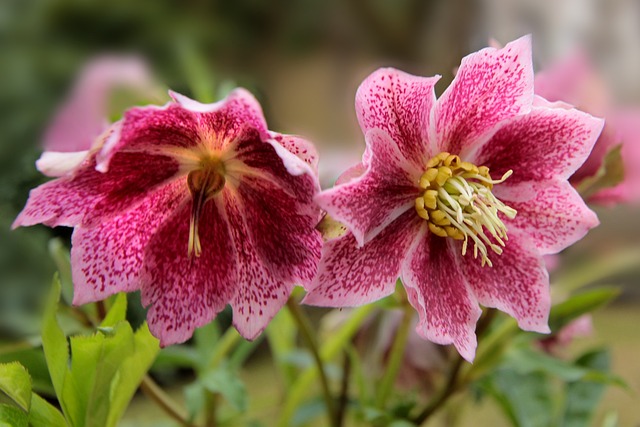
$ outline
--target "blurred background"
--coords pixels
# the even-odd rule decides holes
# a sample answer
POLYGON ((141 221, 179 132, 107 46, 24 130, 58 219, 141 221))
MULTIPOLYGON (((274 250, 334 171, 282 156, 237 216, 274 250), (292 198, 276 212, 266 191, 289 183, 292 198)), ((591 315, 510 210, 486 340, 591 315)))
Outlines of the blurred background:
MULTIPOLYGON (((55 236, 67 245, 71 230, 34 227, 9 232, 10 225, 26 201, 29 189, 45 181, 33 164, 40 154, 44 134, 58 107, 65 101, 85 63, 100 54, 132 54, 145 59, 156 80, 166 87, 209 103, 233 85, 245 86, 259 97, 272 130, 302 134, 317 144, 326 186, 347 166, 356 161, 365 145, 353 109, 356 86, 378 66, 394 66, 417 75, 443 75, 437 90, 444 91, 462 57, 487 45, 491 38, 502 44, 528 33, 534 34, 534 64, 538 70, 573 53, 577 47, 588 53, 618 104, 640 105, 640 0, 233 0, 134 1, 42 0, 3 0, 0 4, 0 335, 3 341, 32 334, 39 328, 41 301, 46 294, 56 265, 48 247, 55 236)), ((638 274, 633 272, 608 280, 624 287, 623 298, 594 318, 594 333, 587 341, 612 345, 615 371, 627 380, 635 391, 640 390, 640 337, 635 326, 640 320, 638 274)), ((640 237, 637 205, 597 209, 602 225, 561 261, 576 265, 587 256, 596 257, 616 248, 636 247, 640 237)), ((637 396, 618 389, 609 391, 601 411, 618 410, 621 425, 639 425, 640 417, 637 396)))

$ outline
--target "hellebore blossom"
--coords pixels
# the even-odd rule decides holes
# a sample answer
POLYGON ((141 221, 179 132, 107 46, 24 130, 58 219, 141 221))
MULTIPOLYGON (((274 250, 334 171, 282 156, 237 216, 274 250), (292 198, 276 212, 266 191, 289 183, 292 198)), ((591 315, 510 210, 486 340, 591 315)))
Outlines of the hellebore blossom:
POLYGON ((367 142, 362 164, 347 171, 340 184, 315 196, 320 206, 349 229, 348 234, 325 243, 317 277, 304 303, 335 307, 361 305, 393 294, 397 277, 401 276, 410 304, 419 312, 418 334, 438 344, 453 344, 464 358, 472 361, 477 344, 474 329, 481 312, 478 303, 499 309, 515 317, 522 329, 547 333, 550 306, 549 281, 541 256, 559 251, 583 237, 586 232, 599 222, 567 180, 587 157, 602 128, 603 122, 575 109, 553 108, 543 99, 534 97, 530 38, 524 37, 501 49, 487 48, 464 58, 455 79, 438 100, 433 89, 439 77, 421 78, 393 69, 379 69, 361 84, 356 96, 356 111, 367 142))
MULTIPOLYGON (((88 155, 95 143, 102 140, 101 135, 109 130, 111 123, 109 116, 111 110, 118 109, 115 101, 119 96, 149 101, 162 98, 152 76, 145 63, 140 58, 133 56, 99 56, 90 61, 83 69, 66 102, 62 105, 45 133, 43 147, 45 151, 36 163, 37 168, 45 175, 53 177, 60 176, 79 165, 88 155)), ((122 113, 124 107, 117 112, 122 113)))
POLYGON ((254 339, 285 303, 295 283, 309 284, 316 272, 322 240, 315 227, 320 214, 312 198, 318 190, 316 150, 310 143, 297 137, 269 132, 260 107, 254 97, 243 89, 236 89, 225 100, 212 104, 202 104, 175 93, 170 93, 174 100, 162 107, 150 106, 130 109, 102 138, 98 148, 74 170, 31 191, 27 205, 15 221, 14 227, 41 223, 51 226, 73 226, 71 259, 74 287, 74 304, 82 304, 102 299, 114 293, 141 290, 143 304, 150 307, 147 316, 150 329, 163 346, 188 340, 195 328, 210 322, 229 302, 233 309, 233 324, 246 339, 254 339))
POLYGON ((535 75, 535 93, 550 101, 556 101, 568 103, 583 111, 606 119, 605 127, 597 141, 591 154, 585 162, 570 179, 571 183, 577 186, 586 179, 597 174, 608 152, 622 143, 621 154, 624 169, 624 180, 612 187, 602 189, 587 198, 591 201, 607 205, 624 202, 640 202, 640 170, 636 167, 640 159, 640 110, 631 108, 621 108, 612 100, 612 96, 603 78, 599 76, 584 53, 577 51, 535 75))

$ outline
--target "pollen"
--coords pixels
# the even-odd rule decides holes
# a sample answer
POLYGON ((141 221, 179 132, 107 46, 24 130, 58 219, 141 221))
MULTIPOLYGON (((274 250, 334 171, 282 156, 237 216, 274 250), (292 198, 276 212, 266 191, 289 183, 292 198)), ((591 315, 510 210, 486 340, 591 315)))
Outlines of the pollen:
POLYGON ((516 210, 506 205, 492 193, 494 185, 502 183, 513 173, 510 169, 498 180, 492 179, 487 166, 479 167, 469 162, 462 161, 459 156, 442 151, 428 161, 425 170, 418 183, 422 193, 415 201, 415 208, 419 217, 427 221, 430 232, 437 236, 451 238, 462 241, 462 255, 466 254, 471 239, 474 258, 480 258, 482 266, 487 265, 491 267, 492 263, 488 256, 490 251, 500 256, 508 239, 506 226, 501 218, 503 216, 512 219, 516 216, 516 210))
POLYGON ((202 251, 198 230, 201 215, 206 203, 222 191, 226 183, 224 163, 216 157, 211 157, 207 156, 202 158, 198 165, 199 167, 187 174, 187 184, 192 197, 192 206, 190 220, 188 248, 188 253, 190 259, 192 256, 199 257, 202 251))

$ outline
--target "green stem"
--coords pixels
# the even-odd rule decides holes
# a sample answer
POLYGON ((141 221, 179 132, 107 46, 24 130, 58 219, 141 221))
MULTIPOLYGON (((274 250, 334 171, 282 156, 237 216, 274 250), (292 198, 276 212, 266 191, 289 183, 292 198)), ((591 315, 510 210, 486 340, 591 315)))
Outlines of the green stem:
POLYGON ((172 418, 184 427, 196 427, 191 423, 189 422, 187 417, 180 408, 158 385, 149 375, 145 375, 140 385, 140 390, 152 400, 172 418))
POLYGON ((329 425, 333 426, 337 425, 336 411, 322 359, 320 356, 314 334, 313 333, 309 321, 303 313, 295 299, 293 297, 288 299, 287 306, 301 333, 312 355, 320 377, 325 403, 327 409, 329 421, 329 425))
POLYGON ((242 338, 235 328, 229 327, 218 342, 215 348, 209 361, 209 367, 213 368, 219 365, 227 354, 231 351, 234 347, 242 338))
POLYGON ((344 356, 342 374, 342 378, 338 403, 337 414, 337 427, 342 427, 344 424, 345 417, 349 400, 349 383, 351 371, 351 360, 349 355, 345 351, 344 356))
MULTIPOLYGON (((446 379, 445 384, 441 391, 435 395, 419 415, 412 420, 417 425, 421 425, 426 421, 447 402, 449 398, 465 385, 466 381, 460 379, 460 375, 464 362, 462 356, 456 351, 453 362, 446 379)), ((496 309, 488 309, 481 318, 478 323, 476 329, 478 340, 483 337, 493 320, 496 314, 496 309)))
POLYGON ((402 319, 397 331, 392 345, 388 364, 379 386, 376 401, 376 406, 380 409, 384 409, 387 400, 393 388, 394 383, 401 366, 405 352, 406 344, 408 340, 412 317, 415 312, 408 302, 405 301, 404 306, 402 319))
MULTIPOLYGON (((321 359, 327 361, 334 358, 359 329, 361 325, 370 313, 376 308, 376 304, 368 304, 354 310, 349 318, 340 329, 325 342, 320 352, 321 359)), ((283 409, 277 424, 278 427, 288 427, 292 425, 292 418, 300 404, 306 395, 318 372, 315 366, 307 369, 298 376, 295 382, 288 391, 286 400, 283 405, 283 409)))
POLYGON ((219 394, 215 393, 208 392, 206 398, 207 398, 207 402, 205 418, 205 427, 217 427, 217 406, 219 394))

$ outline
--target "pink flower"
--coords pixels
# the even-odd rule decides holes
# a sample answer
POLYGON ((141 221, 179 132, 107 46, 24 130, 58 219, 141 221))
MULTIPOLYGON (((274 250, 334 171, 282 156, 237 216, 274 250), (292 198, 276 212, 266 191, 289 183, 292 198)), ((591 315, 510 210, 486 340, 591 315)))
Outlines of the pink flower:
POLYGON ((327 213, 347 226, 351 232, 325 244, 317 278, 305 300, 307 304, 339 307, 360 305, 393 294, 397 277, 401 276, 410 302, 420 315, 417 331, 422 337, 440 344, 453 343, 462 356, 472 361, 476 346, 474 329, 481 312, 478 303, 499 309, 515 317, 522 329, 546 333, 550 302, 548 277, 541 255, 558 252, 583 237, 599 220, 566 180, 586 159, 604 123, 578 110, 553 108, 541 98, 534 102, 530 39, 525 36, 501 49, 488 48, 465 57, 452 84, 437 101, 433 90, 438 78, 419 78, 390 68, 376 71, 362 83, 356 96, 356 110, 367 142, 362 165, 347 171, 341 185, 321 193, 315 199, 327 213))
POLYGON ((96 144, 99 145, 99 137, 110 127, 109 113, 113 106, 113 99, 116 92, 124 90, 147 101, 160 99, 159 92, 146 65, 141 59, 131 56, 100 56, 92 60, 84 67, 67 100, 58 111, 44 136, 44 147, 45 151, 36 164, 39 170, 47 176, 61 176, 78 166, 96 144), (66 154, 72 152, 77 154, 73 156, 66 154))
POLYGON ((75 289, 74 304, 81 304, 102 299, 114 293, 141 290, 143 304, 150 307, 147 316, 151 330, 163 346, 188 340, 195 328, 208 323, 229 303, 234 310, 234 325, 245 338, 254 339, 286 301, 295 283, 309 284, 316 272, 322 240, 315 228, 320 212, 313 202, 313 196, 319 189, 316 170, 317 160, 314 146, 299 138, 268 131, 260 106, 246 90, 237 89, 221 102, 205 105, 171 92, 173 101, 162 107, 150 106, 128 110, 121 122, 116 123, 102 147, 71 173, 32 190, 26 206, 14 223, 14 227, 43 223, 50 226, 74 226, 71 259, 75 289))
POLYGON ((625 176, 624 181, 614 187, 602 189, 588 199, 591 201, 607 205, 623 202, 640 201, 640 170, 636 167, 640 160, 640 110, 618 108, 612 100, 607 85, 593 68, 583 52, 575 52, 574 54, 537 74, 535 80, 535 93, 551 101, 561 101, 575 106, 581 110, 597 116, 606 118, 606 124, 590 156, 571 178, 571 183, 577 185, 586 178, 594 176, 600 168, 607 153, 617 145, 622 144, 622 156, 625 176))

